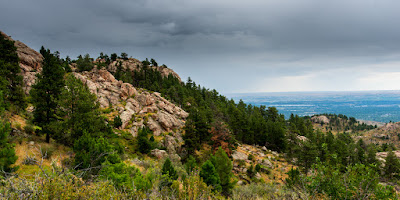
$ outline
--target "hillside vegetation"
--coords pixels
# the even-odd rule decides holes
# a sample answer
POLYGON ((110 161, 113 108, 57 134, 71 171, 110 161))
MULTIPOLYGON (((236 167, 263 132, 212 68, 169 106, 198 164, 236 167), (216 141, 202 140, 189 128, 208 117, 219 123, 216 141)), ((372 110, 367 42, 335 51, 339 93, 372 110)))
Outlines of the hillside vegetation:
POLYGON ((189 79, 183 83, 179 76, 165 65, 160 65, 153 59, 140 61, 129 57, 126 53, 106 55, 102 53, 95 60, 87 54, 76 59, 60 58, 59 53, 41 47, 40 54, 0 33, 0 72, 3 78, 0 84, 0 152, 1 182, 0 197, 6 199, 228 199, 307 199, 311 198, 354 199, 397 199, 396 190, 400 165, 394 153, 389 149, 383 164, 376 156, 376 144, 353 138, 362 131, 374 128, 340 115, 324 115, 330 122, 317 122, 311 118, 291 115, 288 121, 273 107, 247 105, 243 101, 235 102, 213 90, 207 89, 189 79))

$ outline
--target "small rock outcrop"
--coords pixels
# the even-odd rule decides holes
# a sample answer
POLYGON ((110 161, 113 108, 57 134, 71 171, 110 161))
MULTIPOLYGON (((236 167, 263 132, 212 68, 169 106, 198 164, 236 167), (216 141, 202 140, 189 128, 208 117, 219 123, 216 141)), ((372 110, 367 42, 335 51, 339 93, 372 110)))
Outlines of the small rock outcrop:
POLYGON ((164 150, 155 149, 151 150, 151 155, 155 156, 156 158, 161 159, 167 157, 168 157, 168 153, 164 150))
POLYGON ((244 153, 239 151, 235 151, 232 155, 233 160, 246 160, 248 159, 248 155, 244 153))
MULTIPOLYGON (((116 72, 118 66, 120 62, 122 67, 122 68, 127 71, 137 71, 142 69, 143 67, 143 63, 140 61, 136 59, 132 58, 127 58, 129 59, 117 59, 117 60, 110 63, 110 65, 108 65, 108 70, 113 73, 116 72)), ((170 75, 171 75, 181 81, 181 79, 179 75, 171 69, 164 65, 162 66, 148 66, 160 72, 163 77, 167 77, 170 75)))
POLYGON ((325 124, 328 124, 330 121, 327 116, 323 115, 318 115, 320 116, 315 116, 311 117, 311 121, 315 123, 321 123, 321 122, 325 124))

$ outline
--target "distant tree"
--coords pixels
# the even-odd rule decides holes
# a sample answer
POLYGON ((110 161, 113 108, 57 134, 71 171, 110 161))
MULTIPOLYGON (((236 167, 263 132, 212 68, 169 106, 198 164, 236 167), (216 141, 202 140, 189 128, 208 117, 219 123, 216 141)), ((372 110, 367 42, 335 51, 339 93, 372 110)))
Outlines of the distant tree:
POLYGON ((30 93, 32 100, 32 104, 34 105, 35 109, 33 113, 34 117, 33 121, 37 124, 42 127, 42 131, 46 136, 46 142, 50 143, 50 124, 55 121, 57 121, 56 114, 58 106, 58 101, 65 84, 64 81, 64 76, 65 72, 63 68, 58 61, 57 57, 50 53, 49 49, 45 50, 43 46, 40 51, 44 58, 42 68, 42 73, 37 74, 37 78, 36 82, 32 87, 30 93))
POLYGON ((153 66, 158 66, 158 64, 152 57, 150 61, 153 66))
POLYGON ((122 66, 122 62, 119 62, 117 66, 116 72, 115 73, 115 77, 117 80, 121 80, 121 78, 123 71, 122 66))
POLYGON ((285 135, 285 130, 282 124, 278 122, 274 122, 270 120, 266 123, 267 138, 267 142, 266 146, 271 149, 274 150, 282 152, 286 150, 286 143, 287 143, 285 135))
POLYGON ((202 177, 204 182, 208 185, 213 187, 213 190, 217 191, 221 191, 221 189, 222 189, 220 184, 221 184, 219 176, 214 166, 210 160, 208 160, 202 165, 200 173, 200 177, 202 177))
POLYGON ((18 49, 14 46, 14 42, 6 39, 1 33, 0 36, 0 77, 2 77, 0 80, 0 88, 3 92, 4 97, 7 104, 13 104, 17 106, 21 109, 25 109, 26 105, 25 95, 22 89, 23 83, 23 79, 20 73, 19 59, 16 50, 18 49))
POLYGON ((17 168, 11 166, 16 162, 18 158, 15 153, 14 146, 14 145, 10 143, 9 138, 9 134, 11 130, 10 124, 3 121, 0 121, 0 173, 4 171, 5 172, 11 172, 17 168))
POLYGON ((142 63, 145 67, 150 65, 151 64, 148 59, 147 57, 146 59, 142 61, 142 63))
POLYGON ((128 58, 128 54, 124 52, 121 53, 121 57, 123 60, 127 60, 128 58))
POLYGON ((119 57, 118 56, 116 53, 112 53, 111 56, 111 61, 117 61, 115 60, 119 57))
POLYGON ((89 54, 85 54, 85 56, 84 57, 80 56, 79 55, 77 62, 76 60, 77 67, 80 72, 85 71, 91 71, 93 68, 94 66, 93 59, 89 57, 91 56, 89 54))
POLYGON ((169 178, 173 180, 177 180, 178 179, 178 175, 175 169, 172 164, 171 160, 168 158, 167 158, 164 163, 162 169, 162 174, 164 175, 168 175, 169 178))

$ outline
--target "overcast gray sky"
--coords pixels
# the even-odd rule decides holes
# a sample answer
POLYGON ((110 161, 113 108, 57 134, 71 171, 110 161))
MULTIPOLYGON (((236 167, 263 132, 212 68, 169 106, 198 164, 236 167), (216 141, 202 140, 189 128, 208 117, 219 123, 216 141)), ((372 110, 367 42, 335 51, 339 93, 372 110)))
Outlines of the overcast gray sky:
POLYGON ((100 52, 111 53, 127 52, 129 56, 142 60, 147 57, 155 59, 160 64, 165 64, 176 71, 185 81, 189 75, 196 83, 209 88, 215 88, 223 94, 241 92, 312 91, 373 90, 400 90, 400 1, 396 0, 265 0, 134 0, 0 0, 0 30, 23 42, 37 50, 43 45, 53 51, 58 50, 62 56, 68 55, 75 58, 80 54, 88 53, 93 57, 97 57, 100 52))

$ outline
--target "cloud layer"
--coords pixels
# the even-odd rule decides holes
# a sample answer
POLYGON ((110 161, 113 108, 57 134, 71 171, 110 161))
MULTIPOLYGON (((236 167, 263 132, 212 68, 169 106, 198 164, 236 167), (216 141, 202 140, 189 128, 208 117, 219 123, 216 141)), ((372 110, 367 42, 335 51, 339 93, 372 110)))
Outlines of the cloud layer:
POLYGON ((148 57, 154 58, 160 63, 165 63, 185 78, 190 76, 198 83, 210 88, 215 88, 223 93, 234 92, 287 91, 344 90, 395 89, 400 88, 400 77, 395 75, 400 73, 400 27, 397 22, 400 17, 400 1, 391 0, 339 0, 335 1, 303 0, 290 1, 286 0, 273 1, 267 0, 231 1, 223 0, 216 1, 206 0, 201 1, 175 0, 109 0, 62 1, 39 0, 35 1, 21 0, 0 0, 0 29, 13 37, 26 43, 36 49, 43 45, 50 49, 60 51, 63 56, 69 55, 75 57, 80 54, 89 53, 95 57, 100 53, 127 52, 130 56, 141 59, 148 57))

